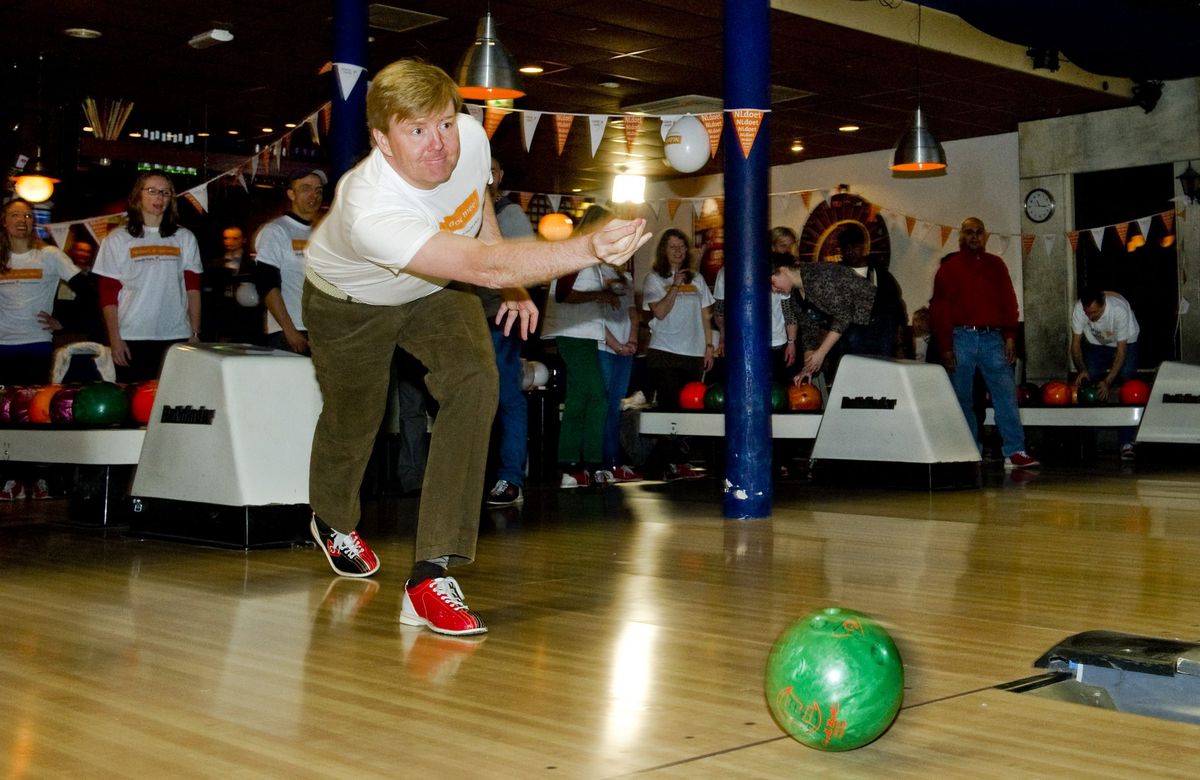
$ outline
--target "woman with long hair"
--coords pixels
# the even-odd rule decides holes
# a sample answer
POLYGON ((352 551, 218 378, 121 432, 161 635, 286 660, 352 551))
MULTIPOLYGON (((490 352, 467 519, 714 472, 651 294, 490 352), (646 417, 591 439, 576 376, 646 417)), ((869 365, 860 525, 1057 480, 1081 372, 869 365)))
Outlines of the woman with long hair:
MULTIPOLYGON (((53 315, 54 302, 60 281, 70 283, 79 277, 80 271, 61 250, 38 239, 35 229, 33 208, 26 200, 14 199, 2 208, 3 228, 0 232, 0 385, 42 384, 48 382, 53 355, 53 333, 62 327, 53 315)), ((7 478, 0 481, 0 500, 12 500, 27 495, 22 480, 7 478)), ((46 479, 35 479, 29 487, 32 498, 49 498, 46 479)))
POLYGON ((188 229, 179 226, 175 191, 169 178, 159 172, 146 172, 135 181, 128 200, 125 225, 108 234, 100 246, 93 272, 99 277, 100 302, 119 381, 135 381, 157 378, 165 351, 174 343, 198 340, 201 309, 200 297, 202 266, 196 239, 188 229))

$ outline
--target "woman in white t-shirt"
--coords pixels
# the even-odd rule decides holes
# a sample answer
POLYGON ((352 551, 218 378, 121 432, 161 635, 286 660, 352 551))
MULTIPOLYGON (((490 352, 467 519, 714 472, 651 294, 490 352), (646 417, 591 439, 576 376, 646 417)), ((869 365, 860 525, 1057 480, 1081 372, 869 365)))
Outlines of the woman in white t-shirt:
POLYGON ((59 283, 73 280, 81 272, 62 251, 39 240, 35 232, 33 208, 26 200, 15 199, 3 207, 3 230, 0 236, 0 384, 37 384, 48 382, 53 352, 53 333, 62 327, 52 314, 59 283))
POLYGON ((192 233, 179 225, 174 185, 163 173, 149 172, 137 177, 128 200, 125 225, 107 234, 100 247, 93 271, 98 278, 100 301, 118 381, 137 381, 157 378, 165 352, 173 343, 198 340, 201 311, 201 275, 203 271, 196 239, 192 233))

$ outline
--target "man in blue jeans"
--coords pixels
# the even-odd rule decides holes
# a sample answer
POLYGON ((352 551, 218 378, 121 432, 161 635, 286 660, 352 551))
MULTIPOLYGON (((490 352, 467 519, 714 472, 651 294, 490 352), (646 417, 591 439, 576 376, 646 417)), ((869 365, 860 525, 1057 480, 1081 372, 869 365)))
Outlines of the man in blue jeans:
POLYGON ((1012 365, 1016 358, 1015 337, 1019 322, 1017 300, 1007 268, 1001 258, 985 251, 986 231, 982 220, 972 217, 964 220, 960 229, 960 250, 944 259, 935 277, 933 297, 930 306, 931 328, 942 353, 943 363, 950 373, 955 392, 971 432, 979 439, 978 425, 973 408, 973 382, 976 369, 980 371, 991 395, 1006 468, 1035 468, 1041 464, 1025 451, 1024 433, 1019 414, 1012 365))
MULTIPOLYGON (((1072 313, 1072 331, 1071 354, 1075 366, 1079 371, 1075 381, 1076 388, 1086 381, 1096 383, 1099 400, 1108 401, 1113 383, 1119 379, 1122 383, 1135 375, 1138 362, 1138 341, 1140 326, 1127 300, 1115 292, 1090 287, 1083 289, 1072 313)), ((1121 460, 1134 460, 1133 440, 1136 427, 1119 427, 1118 436, 1121 460)))

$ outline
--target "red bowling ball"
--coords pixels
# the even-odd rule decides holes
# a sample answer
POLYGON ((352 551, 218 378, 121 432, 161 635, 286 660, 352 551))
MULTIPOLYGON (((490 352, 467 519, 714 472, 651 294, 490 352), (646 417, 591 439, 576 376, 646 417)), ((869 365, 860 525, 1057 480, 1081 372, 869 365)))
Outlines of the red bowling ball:
POLYGON ((1070 404, 1072 400, 1072 390, 1070 386, 1064 382, 1060 381, 1050 381, 1043 386, 1042 391, 1042 400, 1045 405, 1052 406, 1065 406, 1070 404))
POLYGON ((40 387, 36 386, 10 388, 8 395, 10 399, 9 404, 9 423, 19 425, 25 425, 31 422, 30 415, 32 402, 40 387))
POLYGON ((77 386, 66 386, 56 392, 51 402, 50 413, 52 423, 67 424, 74 422, 73 407, 74 399, 81 388, 77 386))
POLYGON ((139 384, 133 393, 131 403, 131 416, 138 425, 148 425, 158 385, 158 380, 149 380, 139 384))
POLYGON ((1129 405, 1144 405, 1149 401, 1151 387, 1146 382, 1136 379, 1127 380, 1121 387, 1120 392, 1120 399, 1121 403, 1129 405))
POLYGON ((686 384, 681 390, 679 396, 679 405, 681 409, 688 410, 700 410, 704 409, 704 398, 707 391, 707 386, 702 382, 697 381, 686 384))

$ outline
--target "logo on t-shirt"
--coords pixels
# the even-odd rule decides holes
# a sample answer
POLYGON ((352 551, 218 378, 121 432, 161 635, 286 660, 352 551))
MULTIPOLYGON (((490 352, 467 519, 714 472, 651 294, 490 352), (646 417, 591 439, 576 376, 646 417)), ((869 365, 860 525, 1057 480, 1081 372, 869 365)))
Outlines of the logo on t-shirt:
POLYGON ((159 258, 170 259, 179 259, 182 253, 180 247, 161 245, 143 245, 130 247, 130 258, 133 260, 139 260, 159 258))
POLYGON ((480 203, 477 191, 472 191, 470 195, 448 216, 444 218, 440 224, 440 229, 451 232, 458 232, 467 226, 480 210, 480 203))
POLYGON ((43 279, 43 268, 11 269, 0 275, 0 283, 8 283, 26 281, 35 281, 43 279))
POLYGON ((302 255, 307 246, 308 240, 306 239, 301 239, 293 238, 291 241, 292 250, 298 255, 302 255))

